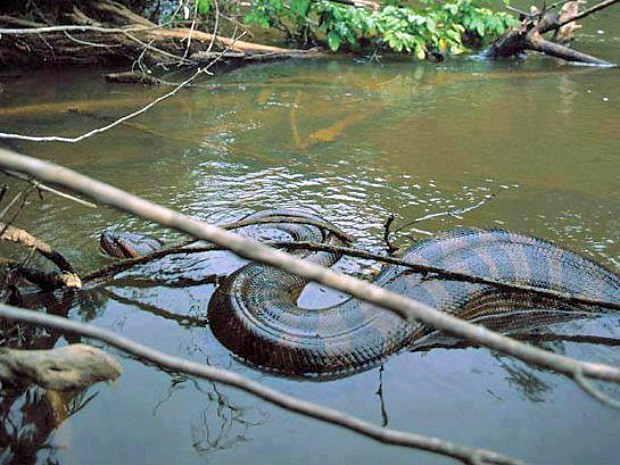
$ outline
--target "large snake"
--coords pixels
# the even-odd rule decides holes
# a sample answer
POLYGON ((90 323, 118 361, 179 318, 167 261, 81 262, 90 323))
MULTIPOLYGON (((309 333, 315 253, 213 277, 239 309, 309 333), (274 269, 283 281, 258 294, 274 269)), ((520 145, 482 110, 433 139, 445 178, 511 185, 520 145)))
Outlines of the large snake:
MULTIPOLYGON (((209 322, 214 335, 234 354, 252 364, 284 374, 322 378, 344 376, 368 369, 382 363, 387 357, 435 331, 422 323, 408 323, 391 313, 352 298, 330 308, 302 309, 295 302, 308 281, 295 275, 262 264, 249 264, 232 274, 216 291, 209 304, 209 322)), ((584 257, 543 240, 498 229, 480 229, 460 228, 419 242, 408 248, 401 257, 408 262, 434 266, 511 283, 517 283, 565 292, 574 295, 616 302, 620 301, 620 276, 584 257)), ((489 285, 432 278, 410 273, 406 267, 387 265, 376 277, 374 284, 422 302, 439 310, 504 331, 523 328, 548 320, 555 321, 589 313, 584 306, 571 304, 521 291, 509 291, 489 285)), ((277 225, 307 240, 338 242, 335 236, 312 226, 277 225)), ((319 252, 305 258, 329 266, 338 258, 338 254, 319 252)))
MULTIPOLYGON (((233 273, 218 287, 209 303, 208 315, 211 329, 219 341, 240 358, 253 365, 282 374, 311 377, 321 379, 345 376, 377 366, 393 354, 436 333, 432 328, 420 323, 409 323, 389 312, 355 299, 322 309, 305 309, 297 306, 297 299, 308 282, 297 276, 265 265, 250 263, 233 273)), ((563 292, 571 295, 614 302, 620 302, 620 276, 587 258, 540 239, 499 229, 459 228, 416 243, 404 251, 401 258, 412 263, 437 267, 509 283, 521 284, 563 292)), ((376 277, 374 284, 424 303, 441 311, 506 332, 526 328, 549 321, 558 321, 592 314, 591 308, 522 291, 411 273, 408 268, 388 264, 376 277)), ((280 238, 340 244, 338 229, 317 216, 303 212, 277 210, 251 215, 247 218, 268 221, 271 217, 279 219, 273 226, 280 238), (292 223, 280 222, 283 214, 297 221, 292 223), (306 219, 314 224, 298 224, 306 219)), ((303 254, 305 259, 330 267, 340 257, 333 251, 303 254)), ((244 235, 261 236, 263 226, 243 230, 244 235)))

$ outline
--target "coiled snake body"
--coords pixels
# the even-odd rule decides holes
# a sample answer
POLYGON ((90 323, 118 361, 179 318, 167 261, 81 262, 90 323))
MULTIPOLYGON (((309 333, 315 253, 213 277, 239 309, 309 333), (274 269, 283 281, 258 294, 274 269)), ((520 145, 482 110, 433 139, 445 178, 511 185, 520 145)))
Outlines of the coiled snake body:
MULTIPOLYGON (((209 321, 214 335, 231 351, 249 363, 284 374, 322 378, 344 376, 376 366, 392 354, 433 333, 433 329, 420 323, 408 323, 396 316, 355 298, 324 309, 302 309, 295 302, 308 281, 297 276, 261 264, 249 264, 231 275, 216 291, 209 304, 209 321)), ((402 258, 413 263, 429 265, 512 283, 524 284, 569 293, 573 295, 616 302, 620 300, 620 276, 584 257, 539 239, 498 229, 457 229, 417 243, 406 250, 402 258)), ((527 292, 501 290, 494 286, 426 277, 410 273, 405 267, 389 265, 383 268, 373 283, 459 317, 504 331, 523 328, 548 320, 574 317, 589 312, 582 306, 540 297, 527 292)), ((300 239, 319 241, 338 242, 334 235, 314 226, 277 225, 300 239)), ((318 252, 305 257, 329 267, 338 257, 335 253, 318 252)))
MULTIPOLYGON (((331 307, 319 309, 302 309, 295 302, 308 282, 304 279, 272 267, 250 263, 226 278, 211 298, 208 311, 210 326, 218 340, 240 358, 254 365, 284 374, 324 379, 348 375, 376 366, 396 352, 438 334, 433 329, 420 323, 408 323, 391 313, 359 300, 351 299, 331 307)), ((620 302, 620 276, 588 259, 543 240, 498 229, 462 229, 439 234, 431 239, 418 242, 405 251, 401 258, 412 263, 432 266, 504 282, 522 284, 564 292, 572 295, 614 302, 620 302)), ((560 321, 591 314, 594 309, 522 291, 411 273, 406 267, 391 265, 384 267, 373 283, 441 310, 503 332, 527 329, 542 323, 560 321)), ((283 239, 341 244, 339 237, 344 235, 335 227, 316 215, 290 210, 272 210, 248 216, 244 219, 274 223, 267 225, 246 226, 238 232, 259 239, 283 239), (283 217, 291 222, 282 222, 283 217)), ((134 236, 109 233, 101 237, 102 247, 110 253, 119 256, 136 256, 158 247, 156 242, 134 236)), ((307 259, 330 267, 340 256, 333 252, 297 253, 307 259)))

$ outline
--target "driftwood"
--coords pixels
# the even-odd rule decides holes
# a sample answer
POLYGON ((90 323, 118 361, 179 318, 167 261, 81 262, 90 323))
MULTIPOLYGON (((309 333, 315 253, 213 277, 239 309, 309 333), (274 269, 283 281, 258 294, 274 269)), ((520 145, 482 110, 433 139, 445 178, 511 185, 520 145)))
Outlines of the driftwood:
POLYGON ((62 289, 78 289, 82 288, 82 281, 77 274, 69 272, 49 272, 33 267, 28 266, 6 259, 1 259, 0 263, 6 266, 14 283, 19 278, 23 278, 45 290, 62 289))
POLYGON ((156 24, 134 13, 123 5, 110 0, 91 2, 81 10, 76 6, 65 16, 75 23, 68 25, 50 26, 7 15, 0 16, 0 63, 93 64, 105 62, 128 62, 165 65, 173 63, 193 66, 200 65, 199 61, 191 58, 191 54, 228 51, 240 53, 243 61, 247 55, 277 53, 282 59, 290 52, 294 57, 299 51, 284 48, 248 42, 223 36, 214 31, 210 33, 191 28, 167 28, 156 24))
POLYGON ((75 272, 72 266, 60 253, 56 251, 47 243, 35 237, 26 231, 0 222, 0 241, 9 241, 18 243, 24 246, 35 250, 45 257, 52 261, 61 271, 66 272, 73 273, 75 272))
POLYGON ((21 350, 4 348, 0 349, 0 382, 11 384, 28 384, 33 382, 45 388, 62 391, 80 389, 101 381, 115 380, 121 373, 121 367, 115 359, 102 350, 83 344, 73 344, 61 348, 46 350, 21 350))
POLYGON ((568 1, 553 5, 540 11, 533 6, 529 13, 521 12, 521 24, 509 30, 493 43, 485 53, 488 57, 497 58, 505 58, 522 55, 529 49, 568 61, 600 66, 612 66, 612 64, 606 61, 570 48, 566 45, 573 39, 574 32, 582 27, 574 22, 595 12, 611 6, 620 0, 605 0, 590 8, 580 12, 578 11, 581 1, 568 1), (549 32, 555 32, 550 40, 545 39, 543 35, 549 32), (563 5, 559 13, 554 12, 551 8, 563 5))

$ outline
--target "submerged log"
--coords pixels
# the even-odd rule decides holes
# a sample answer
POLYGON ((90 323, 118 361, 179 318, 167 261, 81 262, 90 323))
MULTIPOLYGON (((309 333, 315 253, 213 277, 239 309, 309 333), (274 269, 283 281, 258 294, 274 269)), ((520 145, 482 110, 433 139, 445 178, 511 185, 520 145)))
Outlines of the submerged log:
POLYGON ((0 349, 0 382, 14 384, 35 383, 45 388, 62 391, 80 389, 101 381, 115 380, 121 375, 121 368, 117 361, 111 356, 102 350, 83 344, 74 344, 60 348, 47 350, 21 350, 4 348, 0 349))

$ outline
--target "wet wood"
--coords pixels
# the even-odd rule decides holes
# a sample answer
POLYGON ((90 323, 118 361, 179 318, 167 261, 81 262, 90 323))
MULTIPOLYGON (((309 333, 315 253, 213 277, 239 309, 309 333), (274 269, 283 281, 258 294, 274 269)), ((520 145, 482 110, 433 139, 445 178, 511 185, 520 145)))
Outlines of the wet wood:
POLYGON ((572 49, 566 46, 573 38, 574 32, 582 26, 575 24, 577 20, 585 17, 594 12, 612 5, 620 0, 606 0, 589 9, 579 12, 579 6, 583 1, 570 1, 564 3, 559 13, 549 10, 539 11, 536 7, 532 7, 529 13, 522 13, 522 24, 507 31, 497 40, 491 46, 485 53, 492 58, 505 58, 522 55, 528 50, 536 51, 572 62, 576 62, 600 66, 611 66, 612 64, 602 59, 572 49), (543 34, 554 31, 554 36, 550 40, 544 39, 543 34))
POLYGON ((58 252, 52 248, 49 244, 35 237, 26 231, 0 222, 0 240, 18 243, 28 248, 33 249, 50 260, 63 272, 74 273, 74 269, 70 263, 58 252))
POLYGON ((149 85, 159 85, 163 82, 161 80, 155 77, 148 74, 135 72, 136 71, 125 71, 127 72, 110 73, 103 75, 106 81, 118 83, 142 84, 149 85))
MULTIPOLYGON (((0 14, 0 25, 2 36, 0 43, 0 63, 61 64, 92 64, 117 61, 128 62, 139 58, 148 64, 170 64, 197 65, 196 61, 185 57, 201 52, 241 52, 250 54, 269 53, 281 53, 283 58, 295 50, 261 44, 257 44, 189 28, 164 28, 134 13, 119 3, 105 0, 90 3, 82 9, 75 8, 67 15, 76 22, 67 26, 50 26, 0 14)), ((241 55, 239 59, 246 60, 249 56, 241 55)))
POLYGON ((117 361, 111 356, 99 349, 83 344, 74 344, 60 348, 47 350, 21 350, 4 348, 0 350, 0 382, 11 384, 27 384, 34 383, 48 389, 64 391, 84 388, 97 382, 115 380, 120 376, 122 370, 117 361))

